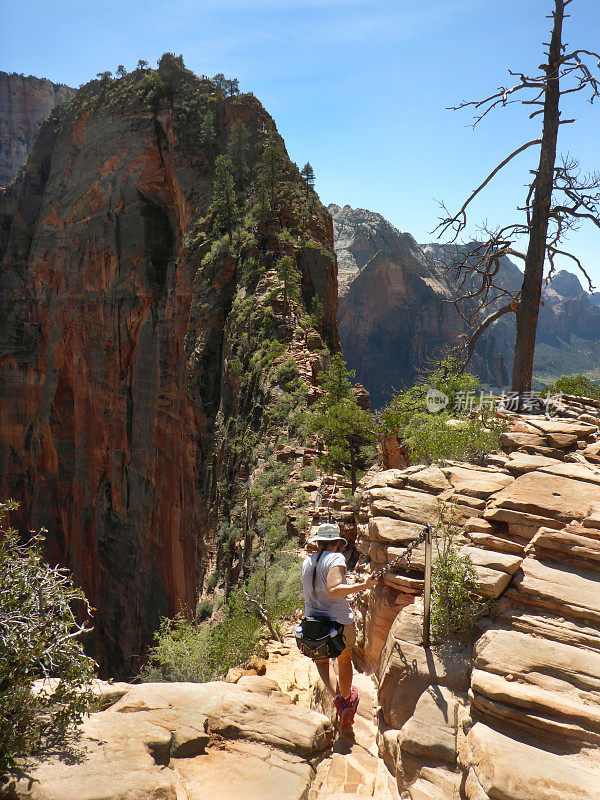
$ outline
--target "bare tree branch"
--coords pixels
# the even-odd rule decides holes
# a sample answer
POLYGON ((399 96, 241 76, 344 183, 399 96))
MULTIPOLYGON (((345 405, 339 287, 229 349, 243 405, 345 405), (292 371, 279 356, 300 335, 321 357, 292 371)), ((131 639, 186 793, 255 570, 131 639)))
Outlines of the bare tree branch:
POLYGON ((578 258, 573 254, 567 251, 559 249, 550 245, 548 248, 548 255, 551 266, 549 276, 554 272, 554 257, 557 255, 561 255, 574 261, 587 280, 588 284, 589 292, 592 293, 596 290, 589 275, 578 258))
POLYGON ((501 307, 485 318, 471 334, 465 348, 464 367, 468 365, 473 355, 477 341, 483 332, 494 322, 502 316, 509 312, 516 313, 516 302, 514 301, 509 304, 501 307))
POLYGON ((454 242, 460 233, 466 226, 466 209, 472 201, 495 176, 502 169, 514 158, 529 147, 541 144, 542 139, 534 139, 522 145, 505 158, 486 178, 472 193, 462 206, 460 210, 452 217, 441 220, 434 230, 440 230, 440 236, 444 234, 449 228, 454 228, 454 237, 449 241, 454 242))
POLYGON ((456 213, 452 215, 442 203, 443 215, 435 229, 439 239, 446 233, 454 244, 467 227, 467 213, 472 202, 501 170, 523 151, 535 145, 540 145, 538 164, 527 187, 526 203, 517 209, 524 214, 525 223, 515 223, 493 231, 485 230, 486 239, 469 247, 468 252, 457 249, 452 263, 444 265, 454 292, 453 302, 462 319, 476 325, 467 345, 468 360, 471 358, 477 338, 504 313, 515 311, 517 319, 512 390, 524 391, 530 389, 533 364, 533 355, 545 262, 549 265, 547 280, 554 274, 557 259, 570 258, 585 276, 591 289, 591 282, 580 260, 561 245, 567 233, 578 228, 585 221, 600 227, 600 177, 595 175, 580 177, 577 162, 567 157, 556 167, 558 133, 562 126, 574 123, 574 118, 561 119, 561 96, 584 91, 591 103, 600 95, 600 80, 589 65, 591 59, 600 67, 600 55, 590 50, 578 49, 567 53, 562 36, 566 9, 573 0, 553 0, 551 39, 546 44, 546 62, 540 65, 538 75, 530 76, 518 71, 508 70, 516 82, 512 87, 501 87, 481 100, 461 102, 454 110, 470 107, 475 110, 473 128, 494 109, 516 103, 531 107, 530 120, 544 115, 539 138, 525 143, 499 163, 470 195, 456 213), (503 286, 503 276, 499 270, 500 258, 511 254, 524 262, 525 272, 522 284, 518 287, 503 286), (515 247, 515 241, 522 236, 529 238, 524 253, 515 247), (500 303, 507 296, 513 298, 508 305, 500 303), (481 319, 486 308, 492 312, 481 319))

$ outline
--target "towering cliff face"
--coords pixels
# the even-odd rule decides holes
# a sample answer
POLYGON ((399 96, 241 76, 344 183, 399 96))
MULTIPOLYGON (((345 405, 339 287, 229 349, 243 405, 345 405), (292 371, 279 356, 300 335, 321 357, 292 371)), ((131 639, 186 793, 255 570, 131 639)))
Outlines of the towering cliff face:
MULTIPOLYGON (((0 294, 0 496, 21 500, 23 528, 47 527, 49 556, 71 568, 95 608, 95 657, 111 675, 132 674, 160 615, 193 606, 208 561, 207 542, 214 527, 214 501, 239 475, 244 479, 274 444, 266 411, 279 395, 269 375, 275 357, 285 358, 289 335, 274 293, 277 258, 288 253, 301 273, 302 296, 296 308, 300 315, 316 295, 325 310, 320 335, 333 348, 338 347, 336 317, 336 267, 330 220, 314 194, 306 201, 297 171, 283 152, 270 209, 250 186, 241 197, 242 223, 234 228, 232 239, 216 230, 211 209, 216 157, 226 149, 234 121, 242 120, 249 135, 248 164, 254 170, 268 138, 281 143, 272 120, 252 94, 226 98, 210 81, 197 79, 176 58, 164 56, 158 71, 139 70, 118 81, 92 81, 43 125, 15 193, 4 197, 0 215, 4 237, 0 294)), ((310 377, 313 354, 303 351, 310 377)))
MULTIPOLYGON (((393 390, 413 382, 419 371, 433 357, 455 342, 465 330, 465 325, 449 301, 453 296, 452 289, 443 274, 433 266, 410 234, 400 233, 380 215, 360 209, 330 205, 339 264, 340 286, 339 325, 343 351, 351 367, 356 369, 358 379, 368 388, 376 405, 385 401, 393 390)), ((486 382, 501 385, 507 381, 506 369, 498 352, 493 337, 487 336, 479 344, 472 368, 486 382)))
MULTIPOLYGON (((542 287, 542 303, 540 307, 536 337, 536 350, 534 362, 534 381, 538 375, 547 381, 551 381, 564 374, 597 369, 597 348, 600 344, 600 312, 592 296, 584 290, 578 276, 565 270, 558 270, 542 287), (582 347, 577 340, 583 340, 590 344, 582 347)), ((513 364, 515 331, 515 319, 513 315, 506 315, 498 320, 491 328, 501 354, 510 371, 513 364)), ((515 295, 522 283, 522 272, 509 258, 500 259, 497 284, 515 295)), ((442 245, 435 243, 422 246, 427 257, 433 261, 442 264, 449 263, 458 248, 467 252, 469 245, 442 245)), ((506 300, 500 297, 496 306, 504 305, 506 300)))
POLYGON ((76 91, 67 86, 31 76, 26 77, 13 73, 0 72, 0 187, 6 186, 16 175, 19 168, 24 164, 32 146, 40 126, 56 105, 72 98, 76 91))
MULTIPOLYGON (((339 322, 343 351, 358 377, 370 391, 376 406, 387 399, 392 391, 414 381, 420 368, 458 341, 468 329, 449 301, 457 297, 457 289, 448 273, 438 266, 451 263, 458 250, 468 252, 469 245, 417 244, 410 234, 400 233, 380 215, 366 210, 331 204, 328 208, 333 220, 336 252, 338 256, 340 293, 339 322)), ((543 289, 538 326, 534 376, 547 383, 562 374, 597 369, 597 348, 600 344, 600 313, 595 298, 584 291, 576 275, 561 269, 543 289), (579 347, 579 340, 585 340, 590 347, 579 347)), ((478 342, 471 368, 484 382, 499 387, 507 385, 513 359, 515 329, 514 315, 507 315, 499 319, 478 342)), ((500 259, 498 283, 514 294, 522 284, 522 272, 508 257, 500 259)))

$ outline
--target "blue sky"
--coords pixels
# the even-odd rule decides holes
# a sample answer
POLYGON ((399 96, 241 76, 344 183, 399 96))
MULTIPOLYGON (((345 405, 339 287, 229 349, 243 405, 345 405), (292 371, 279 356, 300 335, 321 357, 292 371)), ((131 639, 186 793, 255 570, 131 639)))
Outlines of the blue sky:
MULTIPOLYGON (((475 131, 469 127, 470 113, 445 110, 464 99, 481 98, 509 80, 507 68, 533 72, 542 60, 542 42, 548 40, 550 0, 412 0, 174 0, 170 2, 79 0, 0 0, 3 22, 0 69, 43 76, 75 86, 121 63, 132 69, 140 57, 154 64, 165 50, 183 54, 186 65, 195 72, 239 77, 240 89, 253 91, 273 116, 293 159, 301 165, 310 159, 317 175, 317 188, 322 200, 377 210, 401 230, 411 232, 419 242, 430 241, 439 213, 437 199, 454 209, 503 157, 529 138, 537 138, 536 128, 524 109, 514 108, 493 113, 475 131)), ((490 186, 472 211, 472 222, 508 223, 536 158, 533 149, 516 160, 508 171, 490 186)), ((600 107, 572 96, 567 110, 579 121, 562 129, 560 149, 578 157, 585 171, 600 170, 599 136, 600 107)), ((600 3, 596 0, 574 0, 564 39, 576 47, 600 51, 600 3)), ((570 247, 583 261, 600 287, 600 230, 587 226, 571 236, 570 247)))

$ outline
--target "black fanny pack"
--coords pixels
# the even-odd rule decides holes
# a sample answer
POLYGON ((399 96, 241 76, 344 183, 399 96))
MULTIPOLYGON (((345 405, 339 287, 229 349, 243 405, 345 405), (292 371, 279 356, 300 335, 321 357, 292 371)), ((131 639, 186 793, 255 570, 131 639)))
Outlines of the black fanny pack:
POLYGON ((346 647, 343 633, 345 625, 334 621, 325 616, 303 617, 300 624, 295 629, 296 640, 298 647, 303 654, 314 660, 336 658, 346 647))

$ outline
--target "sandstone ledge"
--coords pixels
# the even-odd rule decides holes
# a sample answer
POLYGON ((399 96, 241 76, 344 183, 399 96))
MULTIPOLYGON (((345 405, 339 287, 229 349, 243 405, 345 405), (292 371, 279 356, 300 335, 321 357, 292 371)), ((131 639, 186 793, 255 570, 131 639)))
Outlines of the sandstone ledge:
POLYGON ((241 795, 259 800, 303 800, 315 774, 310 759, 321 755, 333 743, 334 729, 329 719, 316 711, 293 704, 290 697, 277 690, 265 693, 264 679, 256 677, 257 691, 253 691, 253 680, 247 677, 242 688, 223 682, 200 684, 173 683, 134 685, 107 710, 91 714, 83 723, 71 758, 66 762, 56 759, 36 764, 30 771, 31 780, 22 780, 12 786, 12 796, 22 800, 177 800, 184 796, 194 800, 217 794, 224 800, 237 798, 241 795), (212 786, 213 794, 205 794, 212 786))

